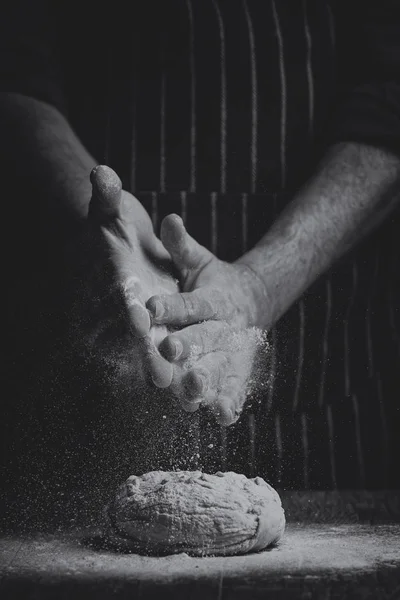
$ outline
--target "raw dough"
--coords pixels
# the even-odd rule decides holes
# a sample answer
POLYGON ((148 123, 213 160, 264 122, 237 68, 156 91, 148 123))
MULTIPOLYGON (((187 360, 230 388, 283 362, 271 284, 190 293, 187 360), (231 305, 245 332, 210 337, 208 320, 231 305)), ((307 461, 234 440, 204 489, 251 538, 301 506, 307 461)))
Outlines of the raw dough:
POLYGON ((196 471, 153 471, 140 476, 131 476, 120 488, 107 510, 109 520, 115 533, 124 538, 132 541, 136 550, 151 553, 173 553, 184 552, 196 556, 241 554, 262 550, 275 543, 282 537, 285 526, 285 516, 278 493, 260 477, 249 479, 243 475, 229 472, 212 475, 196 471))

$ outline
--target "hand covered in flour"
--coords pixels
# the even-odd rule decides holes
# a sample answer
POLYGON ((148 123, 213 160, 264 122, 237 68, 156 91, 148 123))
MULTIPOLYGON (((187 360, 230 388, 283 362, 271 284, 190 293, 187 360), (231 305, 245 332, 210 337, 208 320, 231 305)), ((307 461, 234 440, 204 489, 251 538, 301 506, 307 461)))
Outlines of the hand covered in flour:
POLYGON ((185 411, 194 412, 201 406, 209 408, 220 425, 231 425, 239 418, 249 393, 253 388, 254 363, 259 350, 267 347, 266 334, 255 327, 243 329, 233 328, 223 321, 209 321, 197 324, 172 333, 161 341, 159 348, 161 354, 174 364, 174 376, 171 387, 185 411), (187 373, 183 379, 185 386, 179 390, 179 382, 183 373, 187 373))
POLYGON ((186 231, 181 218, 176 215, 170 215, 164 219, 161 229, 161 240, 171 256, 180 281, 181 293, 169 294, 159 294, 150 298, 146 304, 155 325, 180 328, 164 339, 159 347, 161 354, 174 364, 175 372, 180 368, 190 368, 190 375, 183 407, 190 411, 196 410, 200 404, 210 406, 220 423, 228 425, 237 420, 244 405, 257 347, 265 342, 263 334, 254 327, 258 324, 260 303, 265 301, 263 286, 249 267, 239 263, 229 264, 218 259, 204 247, 198 244, 186 231))
POLYGON ((176 399, 187 412, 194 412, 201 405, 209 407, 219 422, 228 425, 237 420, 244 404, 257 343, 258 332, 253 328, 244 330, 245 321, 236 320, 234 327, 222 320, 192 325, 181 330, 172 329, 163 323, 152 323, 145 304, 154 296, 171 299, 179 297, 177 281, 173 276, 179 261, 172 262, 164 223, 162 233, 164 245, 154 234, 151 222, 145 210, 132 210, 134 198, 122 189, 121 181, 110 168, 99 166, 91 174, 93 190, 87 225, 80 254, 85 257, 83 275, 86 303, 79 297, 79 311, 84 303, 89 307, 86 323, 81 323, 80 332, 86 327, 92 344, 99 349, 110 347, 114 350, 120 345, 124 354, 129 347, 131 365, 135 372, 135 380, 147 382, 151 379, 156 387, 165 389, 166 396, 176 399), (174 356, 173 351, 180 343, 183 350, 174 356))
POLYGON ((157 350, 158 343, 167 333, 166 327, 151 327, 149 314, 145 307, 146 300, 155 292, 176 293, 178 289, 176 281, 171 274, 173 266, 169 254, 154 233, 151 221, 145 209, 128 193, 122 190, 122 184, 116 173, 106 166, 98 166, 91 172, 92 194, 87 221, 78 242, 69 249, 67 260, 73 271, 75 284, 69 287, 73 290, 74 298, 71 320, 77 329, 75 339, 81 341, 87 351, 94 350, 106 354, 110 351, 125 353, 129 350, 137 381, 147 381, 151 378, 157 387, 164 388, 170 386, 173 376, 173 367, 157 350))
POLYGON ((186 411, 193 412, 201 404, 209 406, 220 423, 229 424, 238 418, 245 399, 247 381, 250 375, 255 348, 255 330, 250 330, 242 333, 221 321, 204 323, 178 331, 161 324, 152 324, 145 304, 155 294, 173 298, 178 295, 178 283, 173 276, 174 266, 169 253, 154 233, 151 222, 145 210, 136 204, 133 212, 134 197, 124 191, 117 175, 109 167, 99 166, 91 173, 92 195, 87 224, 80 248, 74 248, 74 252, 82 257, 79 292, 76 296, 77 312, 80 316, 77 338, 86 331, 85 342, 106 355, 108 351, 116 352, 120 346, 124 360, 129 349, 129 360, 137 382, 149 383, 150 378, 156 387, 165 389, 165 398, 177 400, 186 411), (172 361, 170 351, 182 339, 182 354, 172 361), (86 317, 82 319, 82 309, 87 306, 86 317))
POLYGON ((220 260, 203 246, 199 244, 187 233, 182 220, 178 215, 170 214, 163 220, 161 228, 161 239, 164 246, 171 256, 178 273, 182 293, 167 295, 156 295, 150 298, 146 305, 155 324, 181 328, 185 326, 210 320, 224 321, 233 327, 244 328, 258 325, 260 309, 259 304, 264 298, 264 289, 262 283, 248 265, 239 262, 229 263, 220 260))

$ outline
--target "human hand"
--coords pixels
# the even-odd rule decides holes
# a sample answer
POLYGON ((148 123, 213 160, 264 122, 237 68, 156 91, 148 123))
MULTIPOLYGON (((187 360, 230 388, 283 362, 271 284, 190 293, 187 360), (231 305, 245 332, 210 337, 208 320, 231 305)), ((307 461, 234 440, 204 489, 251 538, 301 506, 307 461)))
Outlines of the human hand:
POLYGON ((161 228, 161 241, 171 257, 179 275, 181 292, 170 295, 156 295, 150 298, 146 305, 151 315, 153 323, 173 327, 182 327, 209 320, 227 321, 231 326, 241 328, 259 325, 260 302, 265 301, 265 290, 262 283, 248 265, 241 262, 229 263, 220 260, 204 247, 199 244, 187 233, 182 220, 178 215, 170 214, 163 220, 161 228))
POLYGON ((154 233, 150 219, 146 211, 132 195, 122 190, 122 185, 116 174, 109 167, 99 166, 91 172, 92 194, 88 217, 78 242, 68 249, 67 260, 74 277, 71 323, 75 329, 75 340, 87 352, 91 350, 106 354, 112 351, 116 355, 129 355, 137 382, 147 382, 150 376, 157 387, 164 388, 171 384, 173 373, 172 367, 157 351, 158 342, 168 333, 164 326, 150 327, 150 319, 145 306, 146 301, 153 293, 175 293, 178 289, 176 281, 172 276, 172 264, 168 253, 154 233))
POLYGON ((162 223, 161 240, 171 256, 180 278, 182 292, 178 294, 153 296, 146 304, 154 323, 180 328, 161 342, 159 349, 162 355, 174 364, 174 374, 178 373, 180 369, 189 369, 187 395, 181 402, 185 410, 194 411, 202 404, 211 407, 218 421, 226 426, 237 420, 245 402, 257 348, 265 345, 265 335, 254 327, 258 321, 260 302, 265 302, 263 287, 249 267, 240 263, 231 264, 221 261, 187 234, 182 221, 177 215, 169 215, 162 223))
POLYGON ((223 321, 209 321, 193 325, 172 333, 162 340, 159 347, 160 353, 174 364, 174 375, 170 389, 180 401, 182 408, 191 413, 202 407, 207 407, 213 414, 219 424, 229 426, 239 419, 249 393, 256 390, 263 377, 263 371, 256 367, 256 358, 264 357, 262 352, 268 349, 266 333, 254 327, 243 329, 233 328, 223 321), (184 387, 179 386, 179 382, 184 382, 184 387))
POLYGON ((151 324, 145 304, 155 293, 169 298, 178 294, 178 283, 173 277, 173 265, 169 253, 154 233, 150 219, 144 209, 136 204, 133 196, 121 190, 121 181, 110 168, 99 166, 91 174, 93 189, 87 224, 81 238, 81 244, 73 249, 72 261, 80 267, 75 294, 74 310, 75 338, 83 344, 85 352, 93 348, 103 361, 110 355, 114 361, 127 363, 133 373, 136 386, 146 386, 151 393, 150 378, 157 388, 165 388, 165 399, 176 399, 186 411, 193 412, 203 405, 209 406, 219 422, 229 424, 237 419, 245 400, 246 389, 256 345, 254 330, 241 335, 238 328, 233 329, 224 322, 213 322, 195 325, 182 331, 173 331, 165 325, 151 324), (170 349, 183 338, 185 342, 181 356, 171 362, 170 349))
POLYGON ((83 337, 86 348, 91 347, 106 355, 110 350, 115 358, 119 353, 125 361, 128 353, 131 367, 135 372, 135 383, 144 385, 151 378, 156 387, 168 389, 168 395, 178 399, 182 407, 189 412, 196 410, 201 404, 209 406, 221 424, 230 424, 238 418, 244 403, 256 345, 255 331, 247 332, 240 337, 238 326, 234 330, 224 322, 195 325, 166 339, 170 329, 164 325, 152 324, 144 303, 155 294, 174 298, 178 291, 177 281, 172 277, 173 266, 169 253, 155 235, 148 215, 142 207, 138 208, 133 197, 121 189, 121 184, 115 173, 106 167, 98 167, 92 174, 93 193, 87 225, 79 249, 75 248, 75 259, 81 267, 79 291, 75 301, 78 328, 77 337, 83 337), (182 355, 171 362, 170 348, 184 339, 182 355))

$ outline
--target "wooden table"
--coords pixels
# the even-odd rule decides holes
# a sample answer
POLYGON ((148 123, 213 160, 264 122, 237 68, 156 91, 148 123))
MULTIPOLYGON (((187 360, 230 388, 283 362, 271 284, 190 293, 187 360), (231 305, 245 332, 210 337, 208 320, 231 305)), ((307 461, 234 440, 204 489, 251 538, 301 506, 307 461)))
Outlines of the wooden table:
POLYGON ((0 542, 1 570, 0 597, 4 599, 46 599, 101 600, 111 598, 126 598, 174 600, 233 600, 256 598, 324 599, 347 598, 400 599, 400 525, 339 525, 292 525, 288 526, 286 537, 278 548, 257 554, 237 557, 192 558, 184 554, 159 558, 117 553, 112 551, 88 546, 86 541, 89 531, 57 536, 36 536, 29 539, 5 538, 0 542))
MULTIPOLYGON (((390 522, 395 512, 383 515, 375 506, 385 505, 381 496, 371 495, 360 497, 319 493, 313 496, 293 493, 282 494, 289 521, 284 539, 278 548, 257 554, 238 557, 191 558, 185 554, 165 557, 148 557, 116 552, 101 545, 98 531, 88 528, 56 534, 7 535, 0 539, 0 599, 73 600, 139 599, 144 600, 244 600, 259 599, 328 600, 343 599, 400 600, 400 522, 390 522)), ((399 494, 393 493, 388 506, 398 507, 399 494)))

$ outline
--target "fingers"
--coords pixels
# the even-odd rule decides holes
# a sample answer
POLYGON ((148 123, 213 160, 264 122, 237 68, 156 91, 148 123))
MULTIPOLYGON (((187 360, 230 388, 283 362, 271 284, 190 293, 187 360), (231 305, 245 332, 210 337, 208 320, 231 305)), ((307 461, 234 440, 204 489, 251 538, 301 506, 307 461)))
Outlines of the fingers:
POLYGON ((189 412, 197 410, 201 403, 211 405, 215 400, 222 385, 227 366, 228 360, 225 354, 216 352, 209 354, 201 360, 197 361, 193 369, 189 370, 184 374, 180 383, 180 393, 179 398, 183 409, 189 412))
POLYGON ((200 289, 192 292, 153 296, 147 301, 146 306, 151 316, 154 323, 167 325, 173 327, 181 327, 212 319, 217 317, 217 307, 220 303, 217 297, 213 298, 217 293, 206 290, 200 289))
POLYGON ((214 404, 210 407, 215 416, 216 420, 222 425, 227 426, 231 425, 237 421, 240 416, 246 401, 246 388, 238 387, 237 383, 233 384, 227 383, 216 400, 214 404))
POLYGON ((127 279, 123 287, 123 291, 127 306, 130 330, 133 336, 141 346, 143 354, 143 364, 147 375, 152 381, 156 387, 162 388, 166 388, 170 386, 173 378, 173 366, 161 356, 153 341, 151 334, 151 327, 150 316, 144 305, 142 300, 143 294, 139 279, 133 276, 127 279))
POLYGON ((181 217, 175 214, 170 214, 162 220, 161 229, 161 240, 167 250, 170 254, 177 268, 182 271, 201 269, 206 264, 215 256, 203 246, 199 244, 187 233, 181 217))
POLYGON ((149 334, 151 327, 151 323, 149 314, 144 305, 142 299, 142 287, 138 278, 134 276, 130 276, 123 284, 122 289, 128 310, 130 327, 133 337, 140 339, 145 337, 149 334))
POLYGON ((101 221, 105 220, 116 219, 120 217, 120 212, 122 193, 122 185, 121 181, 115 172, 110 168, 103 165, 99 165, 94 168, 90 175, 90 180, 92 184, 92 195, 89 207, 89 218, 95 218, 101 221))
POLYGON ((148 335, 151 327, 151 324, 149 315, 145 308, 138 302, 140 301, 135 300, 128 306, 128 310, 130 319, 131 330, 133 334, 136 338, 142 339, 148 335))
POLYGON ((159 345, 159 350, 162 356, 171 362, 184 361, 191 357, 197 357, 229 347, 229 339, 232 335, 231 330, 227 323, 216 321, 208 321, 204 323, 192 325, 165 337, 159 345))
POLYGON ((144 363, 146 372, 156 387, 163 389, 170 387, 173 379, 174 370, 172 365, 161 356, 151 340, 150 336, 141 339, 141 343, 143 347, 144 357, 144 363))
POLYGON ((220 392, 227 370, 229 359, 225 353, 219 352, 213 352, 199 359, 185 377, 185 384, 188 399, 196 399, 200 398, 204 399, 220 392))
MULTIPOLYGON (((206 406, 210 409, 219 424, 226 426, 233 424, 239 418, 244 406, 247 396, 249 379, 252 371, 252 360, 238 349, 233 351, 231 346, 231 351, 227 350, 210 352, 200 357, 192 363, 191 369, 184 374, 180 383, 180 401, 184 410, 192 412, 201 405, 206 406)), ((176 364, 174 372, 179 372, 180 366, 176 364)), ((176 377, 173 385, 176 385, 176 377)))
POLYGON ((127 222, 122 215, 122 183, 114 171, 107 166, 99 165, 93 169, 90 175, 92 186, 92 196, 89 208, 89 221, 93 226, 93 230, 101 232, 108 258, 112 256, 113 264, 118 274, 117 278, 118 282, 124 281, 123 285, 116 283, 124 298, 130 331, 135 341, 133 345, 140 348, 142 357, 141 362, 146 375, 158 388, 165 388, 170 386, 173 378, 173 366, 161 356, 153 340, 150 316, 145 307, 145 298, 143 289, 138 278, 134 276, 127 277, 128 273, 132 271, 132 266, 121 250, 133 250, 132 233, 127 226, 127 222))

